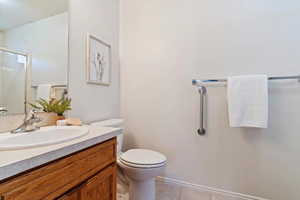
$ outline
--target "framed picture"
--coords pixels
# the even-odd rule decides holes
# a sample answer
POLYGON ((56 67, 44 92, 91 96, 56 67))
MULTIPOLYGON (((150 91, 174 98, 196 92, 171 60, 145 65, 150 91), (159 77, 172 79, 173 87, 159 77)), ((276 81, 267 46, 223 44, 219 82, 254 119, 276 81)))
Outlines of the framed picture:
POLYGON ((111 82, 111 46, 108 44, 99 39, 92 35, 88 34, 87 37, 87 64, 86 69, 87 83, 94 84, 109 86, 111 82))

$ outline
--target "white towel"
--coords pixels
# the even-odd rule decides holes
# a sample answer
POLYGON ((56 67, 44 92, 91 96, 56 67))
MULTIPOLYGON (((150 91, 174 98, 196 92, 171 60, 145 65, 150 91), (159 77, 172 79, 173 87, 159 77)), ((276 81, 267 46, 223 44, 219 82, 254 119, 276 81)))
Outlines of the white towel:
POLYGON ((233 127, 245 127, 268 128, 268 77, 265 75, 249 75, 247 76, 237 76, 228 78, 228 106, 230 126, 233 127))
POLYGON ((43 99, 47 101, 49 101, 51 97, 50 98, 52 86, 51 84, 40 84, 39 86, 38 84, 36 99, 38 100, 42 98, 43 99))

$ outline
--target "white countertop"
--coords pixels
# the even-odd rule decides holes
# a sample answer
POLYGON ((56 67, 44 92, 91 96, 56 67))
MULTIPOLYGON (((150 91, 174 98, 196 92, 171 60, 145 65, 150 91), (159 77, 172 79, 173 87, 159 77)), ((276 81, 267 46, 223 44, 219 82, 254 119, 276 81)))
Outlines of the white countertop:
POLYGON ((58 144, 41 147, 26 149, 10 151, 0 151, 0 181, 18 174, 28 170, 63 157, 94 145, 108 140, 121 134, 121 129, 117 128, 103 127, 95 127, 89 126, 89 133, 83 137, 70 141, 58 144))

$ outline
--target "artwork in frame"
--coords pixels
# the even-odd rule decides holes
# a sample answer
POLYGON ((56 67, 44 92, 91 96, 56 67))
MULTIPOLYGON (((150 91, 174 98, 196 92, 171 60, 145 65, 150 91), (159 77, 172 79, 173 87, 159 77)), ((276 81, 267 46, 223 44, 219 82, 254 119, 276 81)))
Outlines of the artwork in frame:
POLYGON ((88 34, 87 37, 87 83, 94 84, 109 86, 111 82, 111 46, 108 44, 99 39, 92 35, 88 34))

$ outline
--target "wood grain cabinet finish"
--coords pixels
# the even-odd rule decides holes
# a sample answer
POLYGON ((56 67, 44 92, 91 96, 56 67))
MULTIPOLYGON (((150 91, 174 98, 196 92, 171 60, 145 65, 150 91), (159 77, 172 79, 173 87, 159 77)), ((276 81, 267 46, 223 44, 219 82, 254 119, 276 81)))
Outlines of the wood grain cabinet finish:
POLYGON ((53 162, 37 168, 0 183, 0 192, 1 200, 116 200, 116 138, 94 146, 53 162))
POLYGON ((80 193, 81 199, 86 200, 107 200, 116 199, 116 187, 115 189, 116 185, 115 179, 116 181, 115 172, 116 168, 115 166, 111 166, 98 174, 96 176, 89 180, 87 182, 81 189, 80 193))
POLYGON ((80 200, 81 198, 81 192, 80 194, 81 189, 82 188, 78 187, 72 190, 73 191, 68 192, 61 197, 60 197, 55 200, 80 200))

